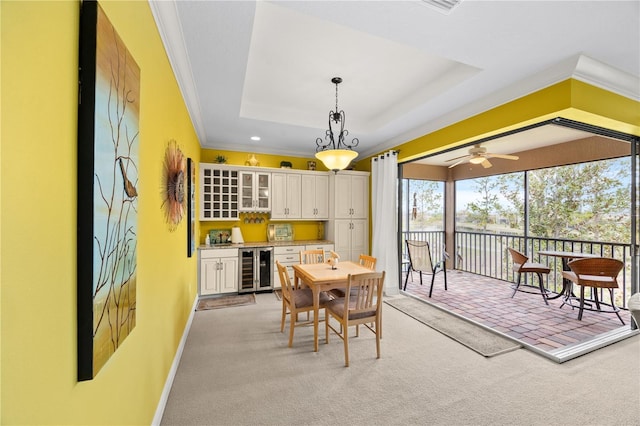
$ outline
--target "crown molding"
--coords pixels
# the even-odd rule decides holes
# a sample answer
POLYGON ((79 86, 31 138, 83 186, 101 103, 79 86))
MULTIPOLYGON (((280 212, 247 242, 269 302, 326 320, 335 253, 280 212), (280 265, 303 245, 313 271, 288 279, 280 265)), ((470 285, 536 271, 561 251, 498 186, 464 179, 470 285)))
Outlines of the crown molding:
POLYGON ((196 89, 182 29, 175 1, 158 1, 148 0, 155 22, 177 82, 183 97, 198 138, 201 146, 207 140, 204 126, 202 122, 202 114, 200 108, 200 102, 196 89))

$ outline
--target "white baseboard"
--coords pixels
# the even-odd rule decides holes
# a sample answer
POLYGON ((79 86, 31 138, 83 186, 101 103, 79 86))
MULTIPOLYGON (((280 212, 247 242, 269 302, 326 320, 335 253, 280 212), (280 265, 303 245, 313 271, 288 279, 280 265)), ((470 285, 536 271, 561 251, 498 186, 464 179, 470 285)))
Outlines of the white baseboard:
POLYGON ((159 426, 161 422, 164 411, 180 361, 192 323, 197 305, 198 301, 198 297, 196 295, 189 318, 186 325, 179 345, 176 352, 172 365, 165 382, 164 388, 159 401, 152 423, 153 426, 159 426))

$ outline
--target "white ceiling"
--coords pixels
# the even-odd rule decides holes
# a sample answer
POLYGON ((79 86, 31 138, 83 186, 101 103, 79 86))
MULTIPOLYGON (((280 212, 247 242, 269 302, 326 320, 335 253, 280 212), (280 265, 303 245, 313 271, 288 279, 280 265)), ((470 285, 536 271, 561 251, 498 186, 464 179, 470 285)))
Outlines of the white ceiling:
POLYGON ((313 157, 316 138, 323 137, 327 128, 329 111, 335 108, 335 87, 330 81, 335 75, 344 78, 339 87, 339 108, 346 112, 346 129, 361 141, 357 151, 363 156, 372 155, 572 76, 640 101, 640 1, 487 1, 465 0, 448 15, 417 1, 149 1, 202 148, 313 157), (250 136, 261 136, 258 142, 251 141, 250 136))

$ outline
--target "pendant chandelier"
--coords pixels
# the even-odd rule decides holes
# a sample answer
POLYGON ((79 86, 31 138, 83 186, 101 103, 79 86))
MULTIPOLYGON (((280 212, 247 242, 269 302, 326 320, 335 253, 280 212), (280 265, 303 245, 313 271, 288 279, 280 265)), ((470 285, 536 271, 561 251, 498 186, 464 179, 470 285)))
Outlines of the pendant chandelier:
POLYGON ((326 132, 324 139, 320 138, 316 138, 316 158, 324 163, 327 168, 335 172, 345 169, 359 154, 352 149, 359 145, 359 139, 354 138, 350 144, 345 143, 345 137, 349 134, 348 130, 344 129, 345 119, 345 115, 344 111, 338 109, 338 84, 342 83, 342 78, 338 77, 334 77, 330 81, 336 85, 336 109, 329 112, 329 128, 326 132), (334 132, 335 125, 335 131, 339 131, 336 138, 334 132))

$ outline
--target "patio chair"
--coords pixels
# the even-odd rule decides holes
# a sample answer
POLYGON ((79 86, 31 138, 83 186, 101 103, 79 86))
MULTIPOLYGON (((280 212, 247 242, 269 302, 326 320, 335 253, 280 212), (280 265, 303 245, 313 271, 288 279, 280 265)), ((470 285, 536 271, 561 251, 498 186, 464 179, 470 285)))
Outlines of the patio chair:
POLYGON ((403 291, 406 291, 407 282, 410 273, 414 271, 419 273, 420 279, 420 284, 423 285, 422 274, 432 274, 429 296, 431 298, 436 274, 442 270, 444 277, 444 284, 445 292, 447 289, 446 260, 450 257, 443 247, 441 260, 435 263, 432 259, 429 243, 425 241, 410 240, 406 240, 407 253, 409 260, 409 264, 405 279, 403 291))
POLYGON ((327 345, 329 341, 329 330, 333 331, 343 340, 345 360, 345 366, 349 367, 349 327, 356 325, 356 337, 359 336, 359 325, 363 325, 375 335, 377 358, 380 358, 382 294, 385 272, 372 272, 360 274, 349 275, 344 298, 332 300, 326 306, 325 332, 327 345), (330 323, 331 318, 340 322, 340 329, 334 328, 330 323))
MULTIPOLYGON (((579 306, 578 320, 582 320, 583 310, 602 312, 615 313, 624 326, 625 323, 619 314, 620 309, 615 304, 614 293, 614 289, 618 288, 617 277, 624 265, 622 261, 611 258, 600 257, 596 258, 581 258, 570 261, 568 265, 571 270, 562 272, 563 277, 568 279, 580 287, 579 306), (598 289, 608 289, 610 297, 610 304, 598 299, 598 289), (592 300, 585 304, 585 287, 591 287, 592 300), (602 306, 606 306, 610 308, 602 310, 602 306), (595 302, 595 308, 591 304, 595 302)), ((567 297, 561 306, 568 304, 573 307, 572 303, 573 297, 567 297)))
MULTIPOLYGON (((521 282, 522 274, 527 273, 533 273, 537 275, 538 279, 538 284, 539 290, 544 300, 545 304, 549 305, 547 298, 547 291, 544 287, 542 274, 549 274, 551 269, 547 266, 539 263, 530 262, 528 257, 522 253, 510 247, 508 249, 513 261, 513 268, 514 272, 518 273, 517 283, 513 287, 513 292, 511 298, 513 298, 518 290, 528 293, 532 293, 533 292, 521 289, 521 282)), ((536 288, 533 285, 522 286, 525 287, 529 287, 536 288)))
MULTIPOLYGON (((292 347, 293 342, 294 330, 296 326, 313 324, 313 321, 309 321, 309 312, 314 311, 312 290, 308 288, 295 289, 292 284, 288 273, 286 267, 276 260, 276 265, 280 278, 282 286, 282 305, 281 332, 285 331, 284 330, 286 314, 290 314, 290 325, 288 346, 292 347), (307 312, 307 321, 303 322, 298 322, 298 312, 307 312)), ((324 309, 329 299, 323 291, 320 295, 320 307, 324 309)), ((326 308, 325 310, 325 321, 326 319, 326 308)))

